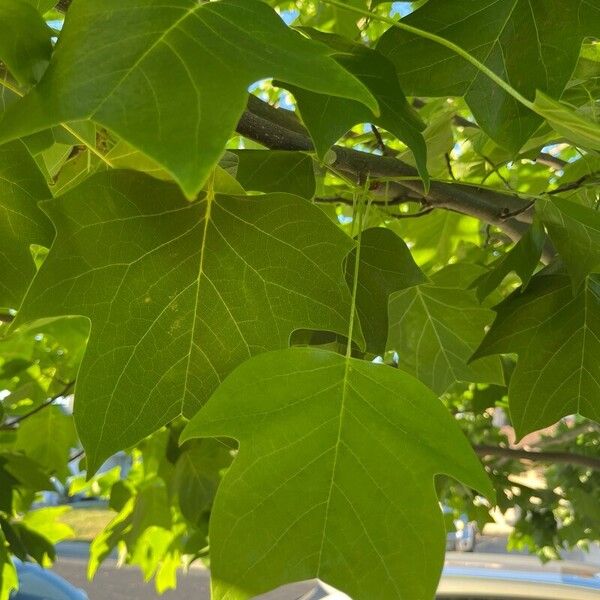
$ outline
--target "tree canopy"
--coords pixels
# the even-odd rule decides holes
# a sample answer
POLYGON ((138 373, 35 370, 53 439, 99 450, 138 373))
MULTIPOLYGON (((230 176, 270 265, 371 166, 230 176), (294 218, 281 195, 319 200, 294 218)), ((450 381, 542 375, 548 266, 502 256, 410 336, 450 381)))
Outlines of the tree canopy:
POLYGON ((56 544, 73 533, 61 520, 66 507, 39 507, 40 493, 59 488, 105 499, 116 514, 91 545, 90 577, 115 548, 162 591, 176 585, 177 571, 200 559, 210 565, 214 600, 242 600, 293 581, 320 578, 358 600, 432 600, 439 580, 449 523, 438 504, 484 525, 496 513, 517 509, 509 544, 550 559, 566 549, 600 540, 600 49, 600 6, 589 0, 420 0, 412 3, 375 0, 109 0, 0 0, 0 421, 0 600, 18 585, 12 557, 51 566, 56 544), (105 466, 117 452, 131 468, 105 466))

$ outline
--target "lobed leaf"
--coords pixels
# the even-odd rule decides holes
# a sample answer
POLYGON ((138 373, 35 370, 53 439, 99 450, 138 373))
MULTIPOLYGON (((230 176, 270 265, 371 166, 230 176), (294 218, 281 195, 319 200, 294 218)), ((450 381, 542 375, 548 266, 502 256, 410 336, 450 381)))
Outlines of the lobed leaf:
POLYGON ((71 314, 86 316, 92 323, 89 344, 77 379, 75 416, 78 432, 86 450, 89 470, 94 471, 108 455, 134 444, 180 414, 192 417, 223 379, 238 364, 256 353, 288 346, 290 334, 297 329, 314 329, 346 334, 351 299, 342 273, 342 262, 353 243, 318 207, 287 193, 258 196, 208 196, 190 204, 174 184, 155 180, 139 172, 115 171, 92 176, 75 189, 43 206, 56 226, 57 238, 31 287, 13 326, 17 327, 29 321, 71 314))
POLYGON ((459 381, 503 384, 504 380, 500 360, 488 358, 469 363, 471 356, 483 338, 486 327, 493 321, 493 312, 479 305, 473 292, 456 287, 449 287, 433 284, 425 284, 394 293, 390 298, 388 348, 397 352, 399 368, 411 373, 439 394, 446 392, 452 384, 459 381))
MULTIPOLYGON (((432 0, 403 19, 404 23, 436 34, 458 45, 501 77, 522 95, 533 101, 537 90, 556 98, 560 97, 576 65, 583 40, 588 36, 595 36, 600 29, 600 9, 588 0, 465 0, 458 3, 441 0, 432 0)), ((541 124, 541 117, 519 103, 471 64, 446 47, 411 33, 392 27, 381 38, 376 48, 394 63, 402 86, 408 95, 439 96, 464 96, 477 121, 487 134, 501 145, 516 153, 541 124)))
POLYGON ((445 541, 444 523, 434 489, 434 475, 444 472, 492 498, 491 483, 452 417, 431 391, 405 372, 315 349, 294 348, 260 355, 244 363, 223 382, 203 410, 185 428, 182 439, 212 436, 231 436, 240 442, 240 451, 218 490, 210 522, 212 599, 242 600, 292 581, 319 578, 357 599, 390 598, 429 600, 433 596, 443 561, 445 541))
POLYGON ((23 142, 15 141, 0 147, 0 307, 18 308, 29 283, 35 274, 35 266, 30 249, 33 244, 49 247, 53 238, 53 231, 51 223, 37 205, 38 201, 52 197, 43 176, 23 142))
POLYGON ((22 100, 8 110, 0 122, 0 143, 71 120, 90 119, 109 129, 169 171, 190 199, 197 194, 219 158, 245 107, 248 86, 257 80, 272 77, 318 92, 355 99, 377 112, 377 102, 363 84, 333 59, 329 47, 306 38, 286 26, 272 9, 259 0, 222 0, 218 2, 199 2, 195 0, 175 0, 168 5, 154 0, 107 0, 101 3, 75 0, 69 10, 59 44, 41 83, 22 100))
POLYGON ((570 278, 564 275, 552 275, 540 274, 531 280, 526 290, 517 290, 496 307, 497 317, 474 356, 478 357, 501 353, 517 353, 519 358, 509 386, 509 402, 512 422, 519 437, 552 424, 567 415, 578 413, 596 421, 600 420, 600 293, 600 275, 590 275, 574 297, 570 278))

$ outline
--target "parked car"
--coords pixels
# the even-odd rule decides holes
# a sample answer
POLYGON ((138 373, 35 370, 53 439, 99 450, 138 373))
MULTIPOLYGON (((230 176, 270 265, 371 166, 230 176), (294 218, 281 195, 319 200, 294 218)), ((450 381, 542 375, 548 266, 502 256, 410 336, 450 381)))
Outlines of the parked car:
POLYGON ((11 594, 10 600, 88 600, 87 594, 82 590, 76 588, 58 575, 35 564, 22 562, 15 558, 15 564, 18 576, 19 584, 19 589, 11 594))
MULTIPOLYGON (((453 520, 455 530, 447 533, 446 542, 446 551, 471 552, 475 550, 478 529, 476 521, 469 521, 467 514, 463 514, 458 519, 453 520)), ((445 515, 452 515, 452 509, 442 505, 442 510, 445 515)))
MULTIPOLYGON (((538 559, 530 556, 512 555, 476 554, 467 556, 455 553, 447 556, 443 573, 435 600, 600 600, 600 567, 565 561, 557 561, 542 565, 538 559)), ((348 596, 320 582, 316 587, 298 600, 350 600, 348 596)))

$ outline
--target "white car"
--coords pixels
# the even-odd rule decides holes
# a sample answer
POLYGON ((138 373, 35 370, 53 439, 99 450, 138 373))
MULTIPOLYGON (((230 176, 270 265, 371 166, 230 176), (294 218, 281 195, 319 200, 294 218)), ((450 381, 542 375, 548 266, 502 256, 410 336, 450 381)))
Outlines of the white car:
MULTIPOLYGON (((530 556, 512 555, 479 554, 469 555, 449 553, 435 600, 600 600, 600 567, 579 563, 558 561, 542 565, 538 559, 530 556)), ((314 589, 302 596, 299 600, 351 600, 348 596, 320 582, 314 589)))

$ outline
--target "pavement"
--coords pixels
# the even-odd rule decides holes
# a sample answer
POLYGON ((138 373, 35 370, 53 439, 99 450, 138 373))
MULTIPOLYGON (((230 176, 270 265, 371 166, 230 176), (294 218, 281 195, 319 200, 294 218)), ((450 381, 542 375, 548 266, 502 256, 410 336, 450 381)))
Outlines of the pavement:
MULTIPOLYGON (((78 542, 66 542, 58 545, 58 557, 53 570, 77 587, 86 591, 91 600, 179 600, 210 600, 209 571, 199 566, 191 568, 187 573, 181 573, 178 577, 177 589, 168 591, 158 596, 153 582, 145 583, 139 569, 125 566, 119 566, 115 557, 108 558, 100 568, 93 581, 88 581, 86 573, 89 548, 88 543, 78 542)), ((259 597, 255 600, 294 600, 315 587, 315 583, 305 582, 289 585, 259 597)), ((503 532, 495 535, 484 535, 479 537, 476 549, 477 553, 505 554, 507 537, 503 532)), ((565 559, 600 564, 600 548, 594 548, 591 553, 566 553, 565 559)))
MULTIPOLYGON (((81 542, 68 542, 57 545, 58 557, 53 570, 76 587, 85 590, 91 600, 182 600, 210 600, 209 571, 201 567, 193 567, 186 573, 181 573, 178 577, 176 590, 169 590, 160 596, 155 590, 153 581, 146 583, 139 569, 125 566, 119 567, 116 558, 109 558, 102 565, 92 581, 88 581, 86 573, 89 550, 88 544, 81 542)), ((262 600, 295 600, 314 587, 315 583, 306 582, 289 585, 259 597, 262 600)))

